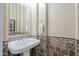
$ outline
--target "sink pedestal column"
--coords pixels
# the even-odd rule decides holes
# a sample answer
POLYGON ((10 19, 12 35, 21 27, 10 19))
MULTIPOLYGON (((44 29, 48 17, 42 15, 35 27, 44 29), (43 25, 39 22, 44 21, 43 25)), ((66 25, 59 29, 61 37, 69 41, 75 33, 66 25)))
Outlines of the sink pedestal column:
POLYGON ((30 56, 30 50, 28 50, 24 52, 23 55, 24 56, 30 56))

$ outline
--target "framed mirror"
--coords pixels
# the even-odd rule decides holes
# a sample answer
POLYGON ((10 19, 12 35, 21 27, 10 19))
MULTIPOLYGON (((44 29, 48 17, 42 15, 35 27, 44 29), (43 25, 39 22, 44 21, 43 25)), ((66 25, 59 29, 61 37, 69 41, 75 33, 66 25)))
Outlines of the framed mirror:
POLYGON ((20 34, 30 34, 31 32, 31 7, 26 4, 10 3, 8 5, 8 10, 9 16, 8 16, 9 30, 9 35, 20 34))

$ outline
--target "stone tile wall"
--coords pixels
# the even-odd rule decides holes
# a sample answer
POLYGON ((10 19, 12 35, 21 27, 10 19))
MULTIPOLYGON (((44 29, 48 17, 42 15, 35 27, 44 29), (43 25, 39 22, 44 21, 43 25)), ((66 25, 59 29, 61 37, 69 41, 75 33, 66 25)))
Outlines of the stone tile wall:
POLYGON ((30 51, 35 51, 30 54, 33 56, 75 56, 79 55, 79 40, 78 40, 71 38, 55 37, 51 36, 46 37, 48 36, 38 36, 38 39, 40 39, 41 43, 36 47, 32 49, 34 50, 30 49, 32 50, 30 51))

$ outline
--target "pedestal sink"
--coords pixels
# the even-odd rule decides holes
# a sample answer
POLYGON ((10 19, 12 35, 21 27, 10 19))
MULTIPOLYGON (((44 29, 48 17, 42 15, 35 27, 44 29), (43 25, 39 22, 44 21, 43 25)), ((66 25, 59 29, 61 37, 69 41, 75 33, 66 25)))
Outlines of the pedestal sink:
POLYGON ((10 53, 15 54, 23 53, 24 56, 30 56, 30 49, 36 46, 40 43, 40 40, 38 40, 34 38, 28 38, 26 39, 18 40, 12 41, 8 43, 8 48, 10 52, 10 53))

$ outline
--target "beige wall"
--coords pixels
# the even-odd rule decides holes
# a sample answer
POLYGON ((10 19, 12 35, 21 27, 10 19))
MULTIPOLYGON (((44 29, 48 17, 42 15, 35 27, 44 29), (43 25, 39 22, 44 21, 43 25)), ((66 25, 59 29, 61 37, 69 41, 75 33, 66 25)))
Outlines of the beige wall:
POLYGON ((4 9, 3 14, 4 18, 3 16, 3 41, 7 41, 8 39, 8 4, 4 4, 3 9, 4 9))
POLYGON ((79 37, 79 2, 77 5, 78 11, 77 9, 78 17, 78 39, 79 37))
POLYGON ((67 4, 63 4, 57 3, 58 4, 51 3, 53 4, 48 4, 48 14, 49 28, 48 29, 49 35, 62 37, 66 37, 75 38, 76 36, 76 24, 75 11, 75 4, 70 3, 72 4, 65 3, 67 4))
MULTIPOLYGON (((48 4, 48 35, 52 35, 52 36, 59 36, 59 37, 71 37, 71 38, 74 38, 79 35, 76 35, 77 34, 77 31, 76 31, 77 29, 76 29, 77 26, 76 26, 76 21, 78 20, 76 19, 76 15, 75 15, 76 13, 75 12, 76 12, 76 9, 75 9, 75 4, 60 4, 58 3, 58 4, 55 4, 56 3, 48 4)), ((12 14, 13 15, 13 19, 17 19, 17 21, 20 19, 21 19, 21 22, 22 22, 22 20, 24 20, 25 19, 24 16, 27 14, 24 14, 25 12, 24 8, 29 6, 31 7, 31 33, 32 35, 36 35, 36 27, 37 25, 36 25, 36 21, 37 21, 37 8, 36 8, 36 4, 31 4, 29 5, 29 4, 26 5, 26 4, 22 4, 22 5, 21 4, 17 6, 16 6, 16 4, 15 4, 16 7, 18 7, 19 6, 19 8, 16 8, 14 7, 14 10, 12 10, 16 12, 16 14, 14 13, 12 14), (20 5, 22 6, 24 6, 24 7, 20 7, 20 5), (23 9, 20 9, 20 8, 23 8, 23 9), (18 12, 15 11, 18 10, 18 12), (21 13, 19 14, 19 12, 21 13), (16 18, 16 17, 18 17, 16 18), (21 12, 20 12, 21 11, 21 12), (23 12, 24 11, 24 12, 23 12), (19 15, 18 15, 19 14, 19 15), (20 18, 19 18, 20 17, 20 18)), ((9 16, 9 10, 8 10, 8 6, 6 5, 6 7, 4 9, 5 12, 4 12, 4 16, 6 17, 4 19, 6 19, 6 20, 4 20, 4 35, 5 37, 4 37, 4 40, 7 40, 6 38, 7 38, 8 35, 7 33, 8 33, 8 24, 7 21, 8 21, 8 16, 9 16), (8 12, 6 12, 7 10, 8 12)), ((41 8, 43 8, 44 6, 40 7, 40 11, 39 14, 40 16, 39 16, 40 18, 39 19, 42 19, 45 20, 44 16, 45 16, 45 13, 43 12, 45 9, 42 11, 42 9, 41 8)), ((16 31, 20 31, 20 30, 23 31, 22 29, 19 29, 19 28, 18 29, 16 28, 17 29, 16 31)), ((17 25, 17 27, 19 26, 21 26, 21 28, 22 28, 23 26, 19 24, 17 25)), ((78 31, 78 34, 79 34, 79 31, 78 31)), ((14 6, 14 5, 13 6, 14 6)), ((27 9, 26 9, 27 10, 27 9)), ((24 22, 24 21, 23 21, 24 22)), ((22 23, 21 24, 22 24, 22 23)), ((79 27, 78 27, 79 28, 79 27)))

